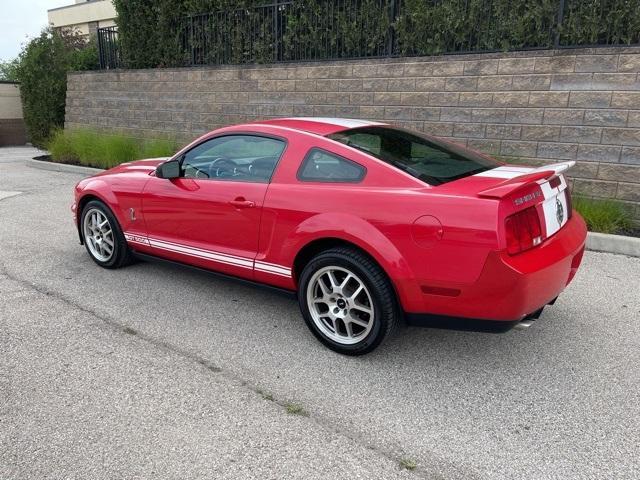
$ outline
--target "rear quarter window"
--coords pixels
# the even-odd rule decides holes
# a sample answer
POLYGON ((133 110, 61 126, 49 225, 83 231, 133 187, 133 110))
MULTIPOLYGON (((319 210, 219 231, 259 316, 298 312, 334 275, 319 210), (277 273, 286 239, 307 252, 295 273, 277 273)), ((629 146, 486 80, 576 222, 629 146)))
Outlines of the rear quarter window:
POLYGON ((300 181, 315 182, 342 183, 356 183, 361 181, 366 174, 366 169, 362 166, 352 161, 340 156, 318 148, 312 148, 306 155, 298 171, 297 177, 300 181))

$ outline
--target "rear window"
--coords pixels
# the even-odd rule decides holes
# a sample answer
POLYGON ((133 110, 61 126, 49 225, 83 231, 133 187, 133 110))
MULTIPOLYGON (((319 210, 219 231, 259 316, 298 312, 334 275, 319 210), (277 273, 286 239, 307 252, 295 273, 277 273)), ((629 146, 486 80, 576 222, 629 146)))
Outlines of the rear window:
POLYGON ((387 127, 365 127, 338 132, 327 137, 370 154, 385 162, 394 166, 431 185, 438 185, 479 173, 500 166, 499 163, 463 148, 454 146, 436 139, 400 129, 387 127))

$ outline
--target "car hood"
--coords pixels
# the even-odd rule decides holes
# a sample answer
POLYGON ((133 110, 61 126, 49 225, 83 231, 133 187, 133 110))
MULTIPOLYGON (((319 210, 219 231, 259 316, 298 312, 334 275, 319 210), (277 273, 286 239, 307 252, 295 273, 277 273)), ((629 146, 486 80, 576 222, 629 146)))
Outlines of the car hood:
POLYGON ((127 173, 143 173, 148 174, 155 171, 156 167, 170 158, 171 157, 158 157, 160 158, 147 159, 124 163, 100 173, 99 175, 107 175, 127 173))

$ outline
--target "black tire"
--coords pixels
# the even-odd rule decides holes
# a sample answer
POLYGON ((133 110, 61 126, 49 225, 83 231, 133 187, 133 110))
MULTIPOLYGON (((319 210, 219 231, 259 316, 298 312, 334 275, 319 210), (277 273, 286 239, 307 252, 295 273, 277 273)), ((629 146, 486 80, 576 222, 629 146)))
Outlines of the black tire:
POLYGON ((133 263, 133 258, 121 228, 117 220, 109 208, 102 202, 98 200, 91 200, 83 208, 80 218, 80 229, 86 249, 92 259, 100 266, 107 269, 116 269, 133 263), (113 233, 112 237, 114 242, 113 252, 109 259, 104 261, 96 257, 91 250, 85 237, 84 224, 85 216, 93 210, 99 210, 108 220, 113 233))
POLYGON ((309 329, 327 347, 339 353, 347 355, 362 355, 370 352, 376 348, 393 333, 399 323, 401 317, 394 289, 382 268, 371 258, 357 249, 348 247, 337 247, 323 252, 312 258, 302 271, 298 287, 298 298, 302 314, 309 329), (374 312, 373 325, 368 333, 360 340, 352 344, 339 343, 323 332, 314 319, 307 298, 309 284, 316 273, 328 267, 336 267, 347 270, 357 276, 369 291, 374 312))

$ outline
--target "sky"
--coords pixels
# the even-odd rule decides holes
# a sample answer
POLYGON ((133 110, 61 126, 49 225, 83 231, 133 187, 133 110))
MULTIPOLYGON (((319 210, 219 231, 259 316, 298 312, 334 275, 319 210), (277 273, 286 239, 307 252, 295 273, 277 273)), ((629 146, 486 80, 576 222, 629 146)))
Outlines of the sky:
POLYGON ((21 49, 21 45, 38 34, 47 24, 47 10, 58 7, 73 4, 75 0, 0 0, 0 60, 10 60, 17 56, 21 49))

